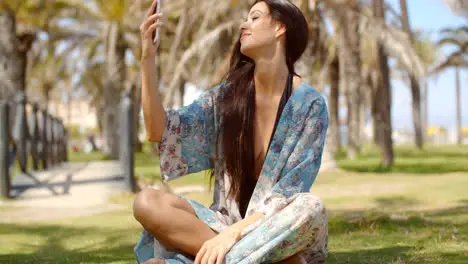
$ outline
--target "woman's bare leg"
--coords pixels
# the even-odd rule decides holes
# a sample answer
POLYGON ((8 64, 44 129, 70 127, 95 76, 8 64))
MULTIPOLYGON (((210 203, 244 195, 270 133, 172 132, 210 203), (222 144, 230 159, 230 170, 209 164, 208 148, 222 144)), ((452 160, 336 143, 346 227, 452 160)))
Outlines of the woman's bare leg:
POLYGON ((211 228, 197 217, 195 212, 189 203, 183 199, 174 195, 162 191, 150 189, 143 189, 137 196, 134 203, 134 216, 142 225, 147 230, 164 246, 169 250, 178 252, 184 254, 195 256, 205 241, 207 241, 217 235, 211 228))
POLYGON ((291 256, 291 257, 280 262, 278 263, 283 264, 306 264, 304 260, 301 258, 299 254, 298 254, 291 256))
POLYGON ((143 264, 165 264, 165 261, 161 259, 151 259, 149 260, 144 262, 143 264))

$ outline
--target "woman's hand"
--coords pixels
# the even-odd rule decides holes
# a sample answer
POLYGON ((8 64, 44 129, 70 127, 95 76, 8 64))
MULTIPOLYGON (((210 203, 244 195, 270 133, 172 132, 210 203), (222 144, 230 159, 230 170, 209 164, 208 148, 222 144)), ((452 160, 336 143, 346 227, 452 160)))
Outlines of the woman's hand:
POLYGON ((195 260, 194 264, 222 264, 226 255, 233 246, 240 240, 240 236, 241 232, 236 229, 228 228, 213 238, 205 242, 202 247, 197 254, 195 260))
POLYGON ((155 33, 156 29, 161 27, 162 22, 157 22, 158 20, 161 21, 162 15, 161 13, 155 15, 155 10, 157 10, 157 6, 160 0, 154 0, 152 4, 147 13, 145 21, 140 25, 140 29, 142 46, 142 56, 141 54, 142 59, 151 58, 155 58, 157 48, 160 42, 154 43, 153 37, 153 33, 155 33))

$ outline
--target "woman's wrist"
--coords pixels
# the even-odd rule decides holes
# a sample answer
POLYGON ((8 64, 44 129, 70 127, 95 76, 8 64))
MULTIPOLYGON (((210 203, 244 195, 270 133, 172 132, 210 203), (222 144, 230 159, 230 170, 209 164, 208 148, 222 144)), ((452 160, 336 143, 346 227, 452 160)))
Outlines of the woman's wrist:
POLYGON ((227 230, 229 233, 231 235, 237 240, 235 241, 239 241, 241 238, 242 231, 240 227, 232 226, 227 228, 229 229, 227 230))
POLYGON ((155 56, 153 55, 154 56, 146 55, 142 55, 140 58, 140 60, 142 64, 149 63, 155 63, 155 56))

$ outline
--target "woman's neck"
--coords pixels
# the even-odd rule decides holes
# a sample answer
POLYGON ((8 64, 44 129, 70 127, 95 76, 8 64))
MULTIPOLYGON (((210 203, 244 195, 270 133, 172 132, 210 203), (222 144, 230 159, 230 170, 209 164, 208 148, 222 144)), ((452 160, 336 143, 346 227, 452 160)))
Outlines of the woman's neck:
POLYGON ((257 94, 270 96, 277 94, 282 94, 288 77, 289 71, 287 67, 286 61, 284 57, 280 56, 273 56, 272 58, 264 59, 260 59, 255 62, 255 70, 254 74, 255 88, 257 94))

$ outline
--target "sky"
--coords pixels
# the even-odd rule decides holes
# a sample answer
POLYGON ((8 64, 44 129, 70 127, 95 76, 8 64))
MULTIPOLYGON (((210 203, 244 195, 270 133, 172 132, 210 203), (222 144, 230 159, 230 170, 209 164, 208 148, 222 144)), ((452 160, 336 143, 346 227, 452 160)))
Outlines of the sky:
MULTIPOLYGON (((429 80, 429 116, 428 125, 433 125, 442 126, 452 131, 455 129, 456 122, 455 93, 455 71, 451 69, 445 71, 429 80)), ((410 22, 412 29, 421 29, 433 32, 435 37, 440 29, 459 26, 468 23, 464 18, 454 15, 448 7, 444 4, 442 0, 407 0, 410 22)), ((393 97, 394 102, 392 110, 392 115, 393 127, 397 129, 407 129, 412 131, 411 102, 411 94, 408 86, 400 81, 392 81, 393 97)), ((468 73, 466 70, 461 72, 462 121, 462 125, 468 126, 468 73)), ((399 0, 387 0, 397 10, 399 10, 399 0)), ((447 52, 447 48, 442 52, 447 52)))

